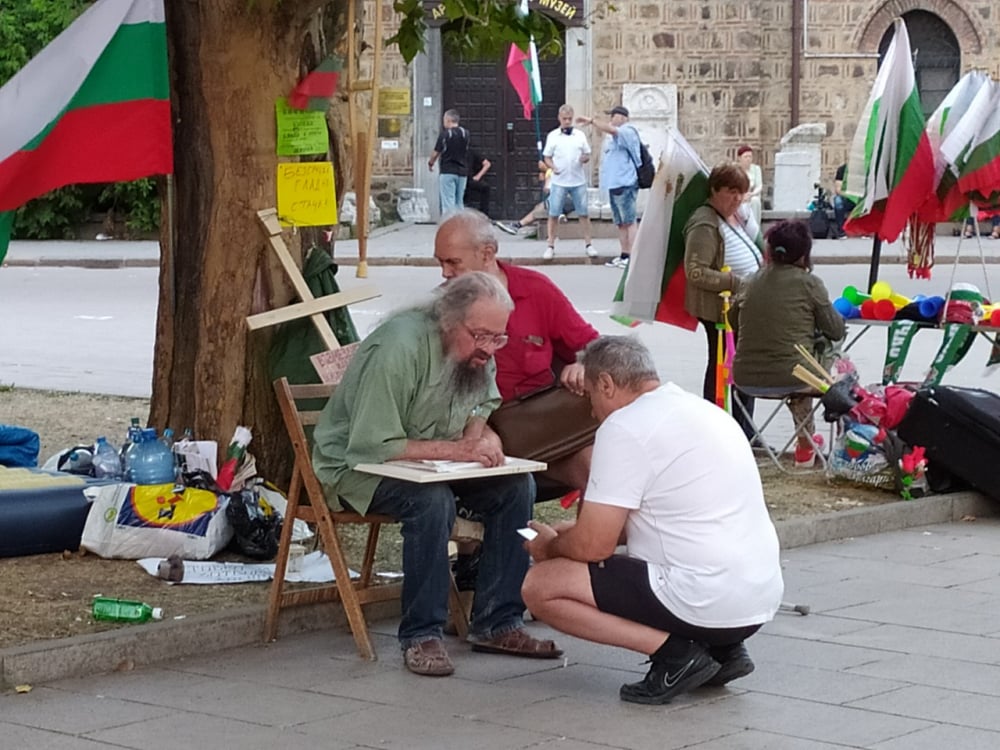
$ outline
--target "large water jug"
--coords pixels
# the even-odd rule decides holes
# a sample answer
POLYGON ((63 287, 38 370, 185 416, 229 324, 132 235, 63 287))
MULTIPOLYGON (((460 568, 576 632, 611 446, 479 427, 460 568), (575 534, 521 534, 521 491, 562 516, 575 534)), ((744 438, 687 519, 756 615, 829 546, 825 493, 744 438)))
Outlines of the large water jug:
POLYGON ((132 458, 130 465, 132 476, 132 481, 141 485, 152 485, 173 483, 175 479, 173 453, 157 438, 156 429, 146 428, 139 433, 138 441, 132 450, 132 458))

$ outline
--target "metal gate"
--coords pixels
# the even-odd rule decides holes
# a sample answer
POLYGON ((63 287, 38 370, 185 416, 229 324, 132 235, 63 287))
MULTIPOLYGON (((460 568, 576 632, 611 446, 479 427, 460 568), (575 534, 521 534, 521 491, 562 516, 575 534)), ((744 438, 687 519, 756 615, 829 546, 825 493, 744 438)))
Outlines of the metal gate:
POLYGON ((461 118, 461 124, 470 131, 472 149, 491 161, 492 167, 484 181, 491 187, 490 214, 493 219, 519 219, 538 202, 540 189, 537 166, 539 155, 537 143, 539 131, 543 142, 548 131, 558 126, 558 108, 565 102, 565 58, 539 61, 543 98, 538 114, 538 121, 524 119, 522 105, 506 76, 506 60, 466 62, 454 60, 445 52, 443 60, 443 109, 457 109, 461 118))

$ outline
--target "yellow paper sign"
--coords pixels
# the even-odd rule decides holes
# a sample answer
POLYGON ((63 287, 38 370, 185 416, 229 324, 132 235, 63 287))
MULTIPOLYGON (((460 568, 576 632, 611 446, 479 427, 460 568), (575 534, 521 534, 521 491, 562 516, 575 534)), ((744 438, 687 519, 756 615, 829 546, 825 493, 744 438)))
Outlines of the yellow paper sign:
POLYGON ((331 162, 279 163, 277 170, 277 200, 278 218, 284 226, 318 226, 338 224, 333 166, 331 162))
POLYGON ((378 93, 378 113, 388 115, 409 115, 411 112, 411 96, 409 88, 381 88, 378 93))
POLYGON ((285 98, 278 98, 275 105, 277 129, 276 144, 276 154, 285 156, 319 154, 326 154, 329 149, 329 137, 325 113, 316 111, 300 110, 290 108, 285 98))

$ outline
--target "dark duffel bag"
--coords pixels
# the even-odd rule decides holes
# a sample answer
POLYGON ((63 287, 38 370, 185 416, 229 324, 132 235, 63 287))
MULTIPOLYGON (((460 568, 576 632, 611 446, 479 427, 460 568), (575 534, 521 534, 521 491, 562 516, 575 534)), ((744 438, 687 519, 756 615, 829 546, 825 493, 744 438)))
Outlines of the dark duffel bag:
POLYGON ((935 386, 919 390, 913 399, 907 413, 897 428, 897 433, 907 444, 924 446, 930 465, 958 477, 991 498, 1000 500, 1000 396, 987 390, 944 386, 935 386))

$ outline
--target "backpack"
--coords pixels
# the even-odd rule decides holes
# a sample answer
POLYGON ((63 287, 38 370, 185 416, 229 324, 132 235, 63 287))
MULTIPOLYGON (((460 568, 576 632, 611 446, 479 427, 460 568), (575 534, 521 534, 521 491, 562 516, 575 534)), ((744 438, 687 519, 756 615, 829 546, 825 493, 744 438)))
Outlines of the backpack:
POLYGON ((647 147, 646 144, 640 142, 640 162, 636 167, 638 182, 639 189, 651 188, 655 175, 655 166, 647 147))

